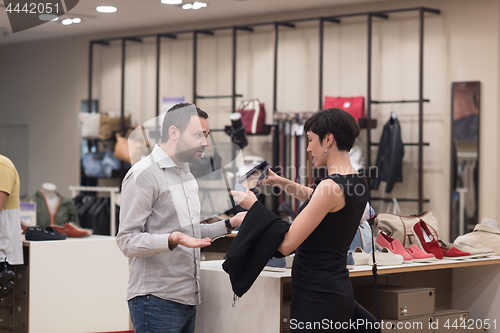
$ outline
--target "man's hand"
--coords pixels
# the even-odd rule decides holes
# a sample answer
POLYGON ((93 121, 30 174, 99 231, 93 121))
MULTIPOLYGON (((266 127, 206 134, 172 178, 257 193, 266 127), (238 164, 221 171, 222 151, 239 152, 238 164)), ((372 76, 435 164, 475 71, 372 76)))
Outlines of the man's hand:
POLYGON ((230 223, 233 228, 240 226, 245 217, 247 213, 248 212, 240 212, 231 218, 230 219, 230 223))
POLYGON ((210 238, 199 239, 189 236, 177 231, 171 233, 168 239, 169 245, 170 246, 181 245, 192 248, 199 248, 211 245, 211 242, 210 238))
POLYGON ((245 193, 238 191, 230 191, 230 193, 233 197, 235 201, 238 205, 244 209, 249 210, 252 206, 257 200, 257 198, 254 193, 247 188, 245 193))

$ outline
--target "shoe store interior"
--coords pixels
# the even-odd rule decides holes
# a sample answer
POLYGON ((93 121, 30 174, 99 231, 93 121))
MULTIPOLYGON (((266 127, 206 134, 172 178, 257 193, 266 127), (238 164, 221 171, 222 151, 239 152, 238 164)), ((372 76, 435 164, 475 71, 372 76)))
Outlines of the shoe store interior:
POLYGON ((350 331, 369 332, 500 332, 500 4, 500 0, 68 0, 51 2, 5 0, 0 6, 0 332, 58 333, 123 332, 269 333, 350 331))

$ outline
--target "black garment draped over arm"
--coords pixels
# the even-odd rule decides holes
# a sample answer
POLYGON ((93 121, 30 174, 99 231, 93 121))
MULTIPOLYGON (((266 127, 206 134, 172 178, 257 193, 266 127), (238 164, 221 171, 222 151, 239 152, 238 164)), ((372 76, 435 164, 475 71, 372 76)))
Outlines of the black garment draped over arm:
POLYGON ((238 234, 231 244, 228 250, 225 261, 222 266, 223 268, 230 276, 233 291, 239 298, 248 291, 267 263, 274 255, 283 257, 277 250, 289 229, 289 224, 270 211, 261 203, 257 201, 250 209, 242 223, 238 234))

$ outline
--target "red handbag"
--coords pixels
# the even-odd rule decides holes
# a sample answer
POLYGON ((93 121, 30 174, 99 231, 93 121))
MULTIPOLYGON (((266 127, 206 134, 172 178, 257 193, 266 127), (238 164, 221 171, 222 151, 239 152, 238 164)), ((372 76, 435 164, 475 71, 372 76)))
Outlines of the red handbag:
POLYGON ((245 132, 248 134, 264 134, 265 128, 265 124, 266 114, 264 104, 257 99, 249 99, 241 102, 238 106, 236 112, 240 113, 242 122, 245 128, 245 132))
POLYGON ((364 118, 365 114, 364 103, 364 96, 352 97, 335 97, 325 96, 324 109, 331 108, 339 108, 344 110, 348 112, 353 115, 356 120, 359 120, 359 118, 364 118))

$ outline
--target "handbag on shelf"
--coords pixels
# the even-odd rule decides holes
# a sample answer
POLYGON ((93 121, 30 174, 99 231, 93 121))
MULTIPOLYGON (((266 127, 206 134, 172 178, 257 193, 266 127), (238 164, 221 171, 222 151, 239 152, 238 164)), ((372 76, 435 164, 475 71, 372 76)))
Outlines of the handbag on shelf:
MULTIPOLYGON (((101 113, 100 116, 99 129, 99 133, 98 137, 102 140, 108 140, 113 138, 113 134, 117 132, 121 131, 122 127, 121 126, 121 116, 116 116, 116 112, 111 112, 109 113, 101 113)), ((125 128, 130 127, 131 121, 131 115, 124 115, 125 128)))
POLYGON ((127 135, 123 136, 116 132, 116 142, 114 150, 114 156, 120 160, 131 164, 135 164, 136 162, 140 161, 142 157, 148 154, 147 146, 149 145, 149 142, 142 142, 136 139, 130 137, 130 135, 134 130, 134 128, 129 128, 127 135))
POLYGON ((408 216, 403 216, 390 213, 381 213, 376 216, 376 223, 377 227, 389 236, 395 239, 399 239, 405 248, 408 248, 412 245, 417 243, 413 236, 412 229, 415 224, 421 220, 427 223, 434 238, 439 239, 437 231, 438 231, 438 223, 432 212, 428 211, 421 213, 408 216))
POLYGON ((87 177, 106 178, 111 178, 113 170, 118 170, 120 167, 120 162, 115 158, 111 152, 99 152, 97 153, 89 153, 85 154, 82 158, 82 165, 83 171, 87 177))
POLYGON ((99 134, 100 114, 96 113, 80 112, 79 115, 79 119, 81 135, 82 139, 99 139, 99 134))
POLYGON ((350 113, 357 120, 365 117, 364 98, 363 96, 351 97, 337 97, 325 96, 324 104, 323 109, 332 108, 339 108, 344 110, 350 113))
POLYGON ((257 99, 243 100, 238 106, 236 112, 241 113, 241 120, 247 134, 265 134, 265 127, 266 113, 264 103, 262 103, 257 99))

